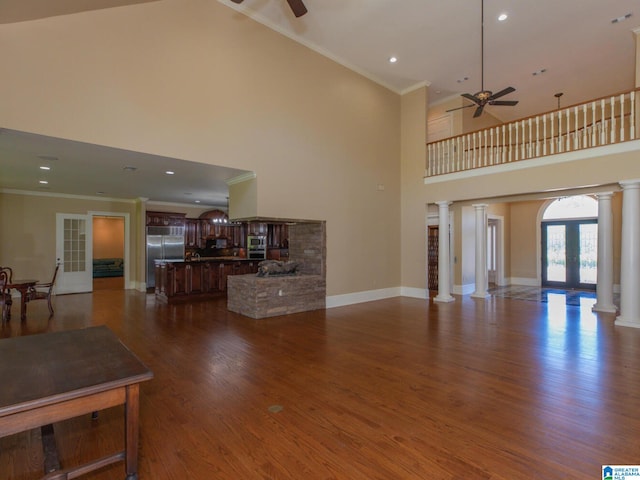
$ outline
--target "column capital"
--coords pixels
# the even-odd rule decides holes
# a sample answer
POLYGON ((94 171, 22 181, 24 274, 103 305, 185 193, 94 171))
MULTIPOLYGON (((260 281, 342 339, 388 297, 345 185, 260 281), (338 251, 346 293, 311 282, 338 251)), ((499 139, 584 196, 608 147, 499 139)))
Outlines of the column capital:
POLYGON ((452 202, 450 201, 436 201, 435 204, 441 207, 444 206, 448 206, 452 204, 452 202))
POLYGON ((623 180, 618 182, 624 190, 625 189, 640 188, 640 179, 631 179, 629 180, 623 180))
POLYGON ((613 191, 609 191, 607 192, 600 192, 595 194, 596 198, 600 199, 603 198, 603 199, 610 198, 613 196, 614 192, 613 191))
POLYGON ((477 209, 483 209, 488 207, 488 204, 486 203, 481 203, 477 204, 472 204, 473 207, 477 209))

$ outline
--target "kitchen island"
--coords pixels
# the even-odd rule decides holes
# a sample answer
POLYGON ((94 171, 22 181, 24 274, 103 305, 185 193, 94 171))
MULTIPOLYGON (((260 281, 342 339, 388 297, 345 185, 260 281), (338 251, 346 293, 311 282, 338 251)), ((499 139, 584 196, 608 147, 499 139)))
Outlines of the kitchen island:
POLYGON ((155 298, 162 302, 171 303, 197 300, 225 296, 227 291, 227 277, 235 275, 255 274, 258 270, 258 260, 252 260, 240 257, 230 256, 232 257, 204 257, 199 259, 183 260, 155 260, 155 298))

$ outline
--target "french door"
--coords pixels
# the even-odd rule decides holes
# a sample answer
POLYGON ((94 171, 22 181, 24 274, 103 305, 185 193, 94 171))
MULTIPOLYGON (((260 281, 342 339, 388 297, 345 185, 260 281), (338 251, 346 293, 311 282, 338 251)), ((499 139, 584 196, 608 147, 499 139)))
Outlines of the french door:
POLYGON ((92 238, 91 217, 87 215, 67 214, 57 213, 56 218, 56 257, 61 267, 58 273, 56 284, 56 292, 60 294, 88 292, 93 291, 92 280, 92 238))
POLYGON ((581 219, 577 220, 548 221, 542 222, 542 285, 552 287, 586 289, 591 289, 595 290, 597 281, 597 219, 581 219))

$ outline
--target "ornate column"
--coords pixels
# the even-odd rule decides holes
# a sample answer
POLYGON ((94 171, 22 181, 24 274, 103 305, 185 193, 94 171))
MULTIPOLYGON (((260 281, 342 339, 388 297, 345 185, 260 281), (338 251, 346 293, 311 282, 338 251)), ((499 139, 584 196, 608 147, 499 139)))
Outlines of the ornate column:
POLYGON ((634 180, 619 182, 623 189, 621 250, 621 271, 620 314, 615 321, 615 325, 640 328, 640 249, 636 241, 640 236, 640 180, 634 180))
POLYGON ((435 302, 446 303, 456 300, 450 295, 450 275, 449 228, 449 206, 451 202, 445 201, 436 202, 439 208, 439 228, 438 251, 438 294, 434 299, 435 302))
POLYGON ((598 222, 597 239, 598 243, 597 262, 597 300, 591 310, 601 312, 616 313, 616 307, 613 302, 613 235, 611 199, 614 192, 605 192, 596 195, 598 200, 598 222))
POLYGON ((487 291, 488 284, 487 265, 487 204, 474 204, 475 212, 475 290, 471 297, 478 298, 486 298, 490 296, 487 291))

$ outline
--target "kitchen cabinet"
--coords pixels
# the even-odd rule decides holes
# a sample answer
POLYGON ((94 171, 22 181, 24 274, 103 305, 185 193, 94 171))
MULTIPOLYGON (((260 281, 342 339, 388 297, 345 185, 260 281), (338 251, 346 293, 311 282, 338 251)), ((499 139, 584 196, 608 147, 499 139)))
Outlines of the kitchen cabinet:
POLYGON ((146 226, 184 226, 186 214, 180 213, 165 212, 147 211, 146 214, 146 226))
POLYGON ((200 240, 201 234, 200 219, 185 218, 185 247, 200 248, 200 240))
POLYGON ((264 235, 266 236, 268 232, 268 227, 267 223, 257 222, 252 222, 248 224, 248 235, 264 235))
POLYGON ((255 274, 258 270, 258 262, 244 259, 217 259, 197 261, 156 261, 156 283, 155 292, 157 300, 170 303, 175 302, 196 300, 222 296, 226 295, 227 285, 227 276, 232 275, 255 274))
POLYGON ((288 248, 288 226, 285 224, 269 224, 268 226, 267 243, 268 248, 288 248))

